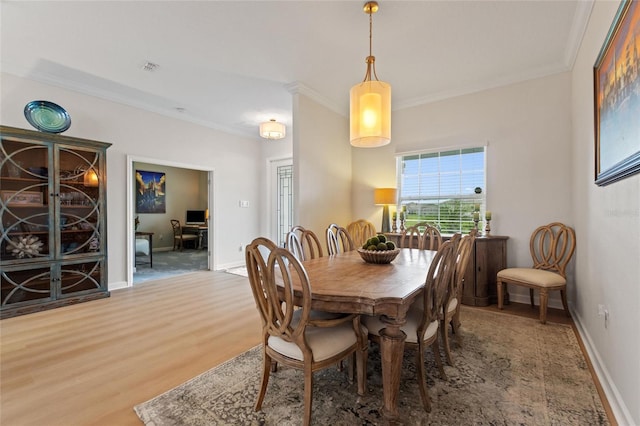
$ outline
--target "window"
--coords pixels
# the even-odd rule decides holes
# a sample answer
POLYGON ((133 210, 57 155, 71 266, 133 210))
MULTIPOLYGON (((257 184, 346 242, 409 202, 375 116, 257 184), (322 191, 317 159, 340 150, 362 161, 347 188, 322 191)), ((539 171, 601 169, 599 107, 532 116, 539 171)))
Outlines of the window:
POLYGON ((459 232, 467 233, 474 228, 473 216, 477 206, 484 212, 485 198, 485 147, 478 147, 435 152, 429 152, 398 156, 398 168, 399 208, 405 212, 405 228, 424 221, 437 226, 444 235, 459 232))

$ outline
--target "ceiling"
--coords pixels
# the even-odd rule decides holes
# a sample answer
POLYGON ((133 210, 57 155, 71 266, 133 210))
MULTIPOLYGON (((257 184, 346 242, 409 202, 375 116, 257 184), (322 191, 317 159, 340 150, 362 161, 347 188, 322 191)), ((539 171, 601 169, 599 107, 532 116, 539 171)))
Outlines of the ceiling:
MULTIPOLYGON (((369 19, 362 9, 362 1, 3 1, 0 5, 1 25, 1 71, 52 84, 236 134, 258 138, 258 123, 274 118, 290 126, 292 121, 292 93, 302 93, 347 117, 350 87, 363 80, 366 68, 365 59, 369 51, 369 19), (147 61, 159 65, 152 72, 142 69, 147 61)), ((380 1, 380 11, 373 15, 373 47, 378 77, 392 85, 392 106, 395 110, 568 70, 570 71, 592 8, 592 1, 388 1, 380 1)))

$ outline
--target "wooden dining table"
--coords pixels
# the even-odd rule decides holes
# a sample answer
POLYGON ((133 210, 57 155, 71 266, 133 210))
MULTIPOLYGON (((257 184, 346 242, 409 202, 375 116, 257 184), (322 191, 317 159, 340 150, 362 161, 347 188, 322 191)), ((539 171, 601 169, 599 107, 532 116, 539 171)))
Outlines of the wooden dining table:
POLYGON ((409 249, 400 249, 398 256, 390 264, 376 264, 366 263, 356 251, 307 260, 303 264, 309 278, 312 292, 312 309, 341 313, 352 313, 381 316, 387 327, 380 332, 380 344, 384 400, 382 410, 384 416, 391 419, 399 417, 397 405, 406 334, 399 328, 406 322, 406 314, 412 302, 422 294, 429 266, 436 252, 427 250, 409 249))

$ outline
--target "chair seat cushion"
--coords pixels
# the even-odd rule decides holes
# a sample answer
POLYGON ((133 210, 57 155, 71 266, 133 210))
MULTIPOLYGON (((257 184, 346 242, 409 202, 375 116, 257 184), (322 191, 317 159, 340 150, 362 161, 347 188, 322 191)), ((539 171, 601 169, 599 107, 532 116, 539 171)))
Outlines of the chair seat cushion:
MULTIPOLYGON (((330 358, 347 349, 357 342, 356 334, 353 329, 352 321, 351 320, 334 327, 307 327, 305 334, 307 343, 313 353, 313 360, 320 361, 330 358)), ((289 342, 277 336, 270 336, 267 343, 269 347, 281 354, 293 359, 303 361, 303 356, 302 351, 295 343, 289 342)), ((329 319, 334 318, 334 314, 322 313, 322 311, 313 311, 311 315, 313 319, 329 319)), ((298 316, 295 312, 292 324, 295 327, 296 320, 298 316)), ((363 325, 363 334, 366 336, 368 332, 363 325)))
MULTIPOLYGON (((422 320, 422 310, 412 306, 407 314, 406 323, 400 329, 407 335, 406 342, 417 344, 417 329, 422 320)), ((380 320, 380 318, 376 316, 368 316, 362 315, 361 320, 369 331, 369 334, 379 336, 380 330, 385 328, 386 324, 380 320)), ((425 333, 424 340, 427 340, 435 335, 438 329, 438 321, 432 321, 427 328, 425 333)))
POLYGON ((564 285, 566 284, 566 279, 559 274, 552 272, 538 269, 528 268, 510 268, 499 271, 497 275, 498 279, 508 282, 512 281, 526 283, 542 287, 552 287, 564 285))
POLYGON ((458 304, 458 299, 456 298, 454 298, 450 300, 448 305, 447 308, 447 313, 449 313, 450 314, 455 312, 457 308, 458 304))

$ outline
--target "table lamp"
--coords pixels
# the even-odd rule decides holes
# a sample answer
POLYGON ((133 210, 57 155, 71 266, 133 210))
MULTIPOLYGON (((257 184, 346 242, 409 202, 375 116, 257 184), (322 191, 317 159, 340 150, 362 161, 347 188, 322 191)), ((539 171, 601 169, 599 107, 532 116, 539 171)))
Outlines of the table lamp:
POLYGON ((375 188, 374 191, 374 203, 377 205, 383 205, 383 213, 381 233, 390 232, 389 211, 389 205, 393 205, 396 204, 396 188, 375 188))

